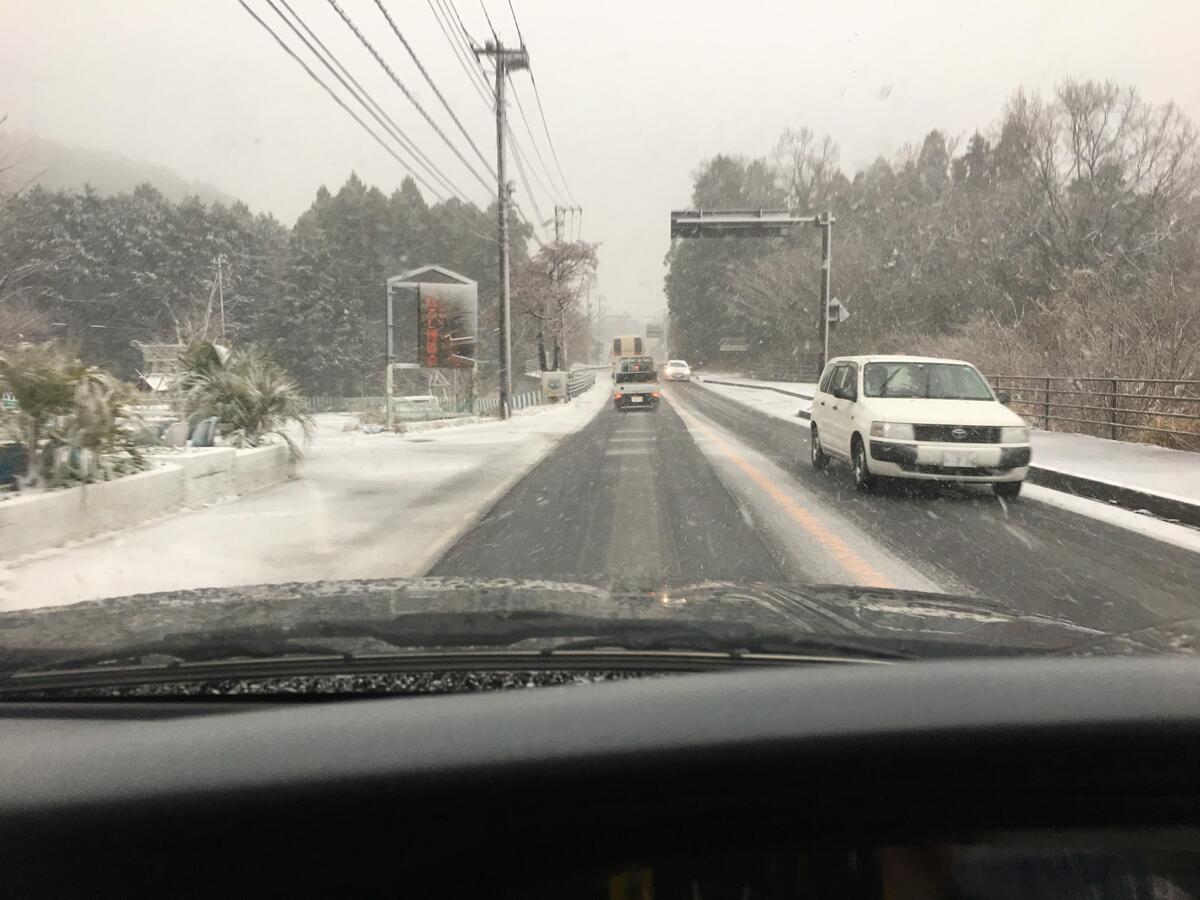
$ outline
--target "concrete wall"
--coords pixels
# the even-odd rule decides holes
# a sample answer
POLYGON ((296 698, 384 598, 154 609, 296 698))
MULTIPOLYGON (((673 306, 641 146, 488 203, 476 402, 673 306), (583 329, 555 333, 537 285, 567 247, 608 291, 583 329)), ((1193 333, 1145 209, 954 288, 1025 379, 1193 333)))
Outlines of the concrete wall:
POLYGON ((288 475, 288 462, 287 447, 278 444, 263 447, 237 450, 234 471, 237 494, 244 494, 285 480, 288 475))
POLYGON ((180 467, 164 466, 116 480, 20 496, 0 502, 0 559, 10 559, 72 541, 85 539, 175 511, 182 507, 184 492, 184 473, 180 467))
POLYGON ((163 458, 152 470, 111 481, 42 492, 30 493, 0 501, 0 560, 13 559, 38 551, 128 527, 173 512, 267 487, 285 480, 288 475, 287 449, 282 444, 250 449, 212 448, 193 450, 163 458))
POLYGON ((201 448, 167 456, 168 464, 181 467, 184 471, 184 492, 183 505, 187 507, 197 507, 236 495, 238 491, 234 474, 238 451, 232 448, 201 448))

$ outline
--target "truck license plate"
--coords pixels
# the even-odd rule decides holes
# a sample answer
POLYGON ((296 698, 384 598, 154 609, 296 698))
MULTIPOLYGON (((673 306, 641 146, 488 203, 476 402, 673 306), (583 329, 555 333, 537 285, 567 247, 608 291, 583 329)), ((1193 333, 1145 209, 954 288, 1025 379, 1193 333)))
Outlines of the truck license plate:
POLYGON ((973 453, 963 452, 945 452, 943 455, 943 466, 948 467, 975 467, 978 463, 977 455, 973 453))
POLYGON ((630 397, 630 403, 643 403, 643 397, 634 395, 630 397))

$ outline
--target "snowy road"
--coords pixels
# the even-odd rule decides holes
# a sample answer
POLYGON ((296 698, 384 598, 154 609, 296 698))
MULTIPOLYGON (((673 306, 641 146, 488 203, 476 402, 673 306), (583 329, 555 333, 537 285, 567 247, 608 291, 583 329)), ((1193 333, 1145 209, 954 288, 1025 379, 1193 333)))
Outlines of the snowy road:
POLYGON ((1130 630, 1200 613, 1200 553, 1058 506, 1027 500, 1001 503, 986 488, 894 490, 870 497, 855 493, 848 472, 838 466, 822 474, 810 469, 806 429, 798 422, 758 412, 695 384, 669 385, 668 402, 656 413, 619 413, 605 409, 585 429, 565 440, 439 561, 433 574, 504 575, 661 584, 718 579, 786 580, 891 585, 983 596, 1023 610, 1066 617, 1110 631, 1130 630))
POLYGON ((1131 630, 1200 613, 1200 553, 1195 531, 1100 507, 1105 517, 1088 514, 1091 502, 1039 489, 1017 503, 1002 503, 985 489, 889 490, 875 496, 858 495, 844 466, 820 474, 809 467, 806 423, 778 410, 757 409, 695 383, 666 386, 667 402, 655 413, 616 413, 604 382, 575 404, 497 423, 404 435, 343 434, 340 419, 327 419, 298 479, 237 501, 171 517, 112 536, 0 568, 0 609, 54 605, 101 597, 179 588, 424 574, 546 578, 645 587, 711 580, 807 582, 888 586, 983 596, 1025 611, 1062 616, 1109 631, 1131 630), (1037 491, 1068 500, 1051 503, 1037 491))

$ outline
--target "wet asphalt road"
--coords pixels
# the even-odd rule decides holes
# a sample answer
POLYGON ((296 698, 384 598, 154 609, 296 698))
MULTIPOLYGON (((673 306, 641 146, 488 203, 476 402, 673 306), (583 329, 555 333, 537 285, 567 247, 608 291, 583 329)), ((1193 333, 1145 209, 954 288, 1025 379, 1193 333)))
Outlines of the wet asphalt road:
POLYGON ((699 415, 720 430, 727 445, 755 450, 801 486, 824 515, 835 517, 946 592, 986 597, 1020 610, 1063 617, 1114 633, 1200 615, 1200 554, 1032 500, 1001 503, 987 489, 889 487, 869 496, 855 492, 847 468, 835 464, 826 472, 814 472, 808 461, 807 423, 769 417, 693 384, 670 385, 667 402, 656 412, 619 413, 607 408, 579 432, 564 440, 441 558, 430 574, 533 577, 646 586, 713 579, 770 581, 803 578, 803 561, 779 559, 778 544, 763 533, 764 522, 749 518, 737 495, 742 486, 723 481, 676 410, 699 415))

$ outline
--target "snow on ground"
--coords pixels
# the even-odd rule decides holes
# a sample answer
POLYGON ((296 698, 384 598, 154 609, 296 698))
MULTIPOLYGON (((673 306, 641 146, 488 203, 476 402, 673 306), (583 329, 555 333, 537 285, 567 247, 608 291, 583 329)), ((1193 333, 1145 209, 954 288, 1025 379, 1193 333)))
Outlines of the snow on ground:
POLYGON ((1167 543, 1200 553, 1200 530, 1183 525, 1177 524, 1097 501, 1026 482, 1022 490, 1022 497, 1026 500, 1032 500, 1061 508, 1167 543))
POLYGON ((1155 446, 1110 440, 1082 435, 1054 432, 1034 431, 1032 438, 1034 463, 1038 466, 1087 477, 1139 491, 1148 491, 1194 503, 1200 503, 1200 453, 1162 448, 1155 446))
MULTIPOLYGON (((693 383, 766 414, 803 424, 808 420, 796 416, 800 410, 808 413, 812 401, 757 387, 739 387, 726 383, 717 383, 706 379, 693 379, 693 383)), ((784 383, 755 382, 730 376, 729 381, 736 381, 748 385, 768 385, 811 395, 811 385, 784 383)), ((722 382, 726 381, 726 376, 710 376, 722 382)))
POLYGON ((595 387, 572 403, 513 418, 416 434, 343 432, 353 415, 326 414, 317 417, 317 432, 296 479, 239 499, 173 515, 130 529, 0 566, 0 610, 57 605, 112 596, 185 588, 348 578, 400 577, 420 574, 563 437, 583 427, 609 400, 609 381, 602 375, 595 387))

